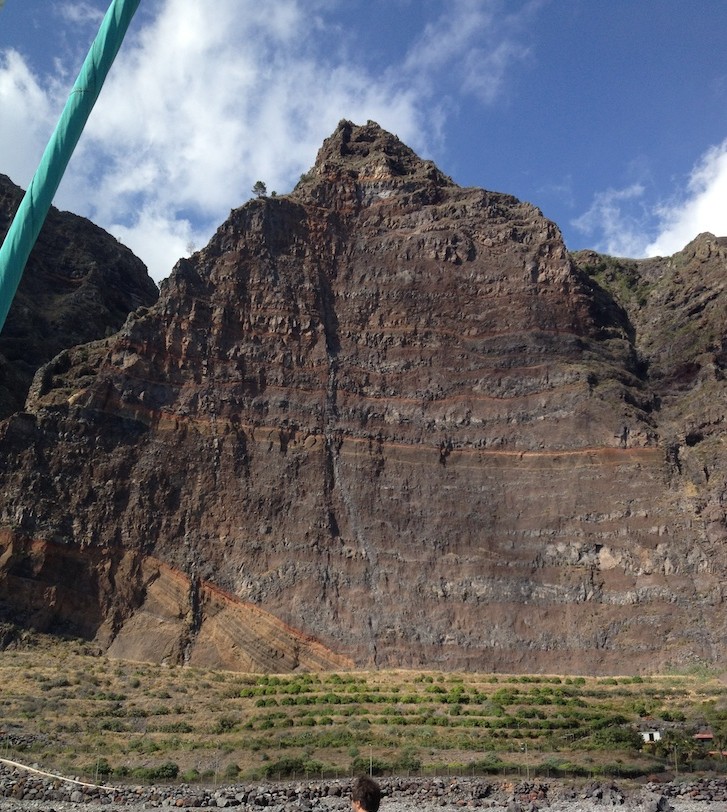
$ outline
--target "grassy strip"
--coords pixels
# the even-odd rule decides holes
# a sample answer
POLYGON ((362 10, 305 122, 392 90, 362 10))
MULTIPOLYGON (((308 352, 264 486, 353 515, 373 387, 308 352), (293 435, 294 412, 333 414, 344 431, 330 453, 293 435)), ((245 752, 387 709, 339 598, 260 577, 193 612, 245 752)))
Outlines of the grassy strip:
POLYGON ((139 780, 265 778, 342 775, 360 772, 419 774, 586 776, 634 776, 670 770, 723 769, 724 759, 708 755, 709 748, 727 749, 727 686, 707 673, 641 677, 595 678, 542 675, 449 674, 403 671, 277 675, 249 675, 114 661, 95 654, 85 643, 65 642, 0 653, 0 755, 32 760, 66 774, 139 780), (692 733, 708 725, 716 733, 716 742, 706 748, 693 741, 692 733), (665 738, 653 745, 644 745, 639 728, 659 728, 665 738))

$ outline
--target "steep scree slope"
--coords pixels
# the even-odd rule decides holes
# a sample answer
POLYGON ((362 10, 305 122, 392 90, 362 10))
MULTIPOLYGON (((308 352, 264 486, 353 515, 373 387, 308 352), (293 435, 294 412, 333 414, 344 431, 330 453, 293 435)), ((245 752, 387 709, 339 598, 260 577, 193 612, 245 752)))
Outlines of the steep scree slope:
MULTIPOLYGON (((687 396, 670 385, 668 351, 650 344, 634 314, 639 306, 598 281, 598 255, 570 258, 557 227, 532 206, 502 194, 460 187, 375 124, 341 123, 291 195, 251 201, 233 212, 203 251, 179 262, 154 307, 133 315, 116 335, 60 354, 36 375, 25 410, 0 425, 1 482, 0 593, 8 616, 43 628, 74 629, 124 654, 276 670, 331 664, 605 673, 659 669, 669 662, 710 661, 725 656, 724 587, 725 554, 724 427, 715 416, 709 477, 695 482, 683 452, 703 445, 672 439, 687 428, 674 406, 664 440, 660 416, 668 394, 687 396), (245 612, 268 612, 261 636, 241 641, 245 612), (154 623, 164 628, 158 646, 147 645, 154 623), (224 659, 234 646, 259 653, 224 659)), ((724 403, 722 379, 710 383, 724 403)))

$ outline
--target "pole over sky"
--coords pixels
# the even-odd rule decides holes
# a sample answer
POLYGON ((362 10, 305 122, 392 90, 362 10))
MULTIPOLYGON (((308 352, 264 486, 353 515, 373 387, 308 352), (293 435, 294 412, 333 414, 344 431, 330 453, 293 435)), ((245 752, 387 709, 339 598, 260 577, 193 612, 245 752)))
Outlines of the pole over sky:
POLYGON ((19 283, 29 255, 36 241, 61 180, 132 19, 141 0, 113 0, 110 5, 67 101, 58 123, 0 249, 0 331, 3 326, 19 283))

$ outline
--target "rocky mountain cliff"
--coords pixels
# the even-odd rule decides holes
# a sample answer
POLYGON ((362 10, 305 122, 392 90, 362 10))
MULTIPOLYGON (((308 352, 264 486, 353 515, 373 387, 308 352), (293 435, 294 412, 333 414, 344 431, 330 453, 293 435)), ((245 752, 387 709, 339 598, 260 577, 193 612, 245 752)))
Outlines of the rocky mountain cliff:
POLYGON ((117 655, 264 670, 359 666, 602 673, 640 672, 724 658, 727 480, 725 461, 725 241, 704 234, 675 257, 636 262, 567 251, 558 229, 535 208, 508 195, 460 187, 377 125, 341 123, 291 195, 253 200, 231 214, 204 250, 178 263, 154 306, 136 310, 116 334, 62 352, 37 372, 24 410, 0 423, 0 608, 15 622, 92 637, 117 655))
MULTIPOLYGON (((129 312, 141 306, 149 306, 157 300, 158 292, 143 263, 110 235, 84 218, 52 208, 29 260, 12 306, 0 336, 0 419, 22 409, 34 374, 38 368, 64 349, 112 334, 122 326, 129 312)), ((4 175, 0 175, 0 245, 5 237, 24 192, 4 175)))

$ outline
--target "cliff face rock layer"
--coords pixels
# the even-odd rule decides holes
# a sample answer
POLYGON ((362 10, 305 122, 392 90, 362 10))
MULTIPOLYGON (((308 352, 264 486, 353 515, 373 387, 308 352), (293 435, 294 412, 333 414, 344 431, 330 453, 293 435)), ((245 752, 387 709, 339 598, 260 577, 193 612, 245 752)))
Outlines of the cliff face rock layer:
POLYGON ((460 187, 376 125, 341 123, 291 195, 254 200, 231 214, 204 250, 178 263, 154 307, 137 311, 114 336, 64 352, 37 373, 25 409, 1 425, 0 593, 8 616, 39 627, 78 630, 122 653, 275 670, 299 667, 388 666, 611 673, 656 670, 670 663, 717 660, 725 655, 724 597, 726 518, 724 404, 724 243, 706 236, 672 259, 629 264, 587 253, 569 256, 558 229, 534 207, 502 194, 460 187), (694 317, 710 324, 710 339, 699 329, 697 343, 679 331, 694 328, 694 317), (257 660, 227 654, 233 646, 262 652, 257 660), (265 609, 257 637, 249 617, 265 609), (159 645, 147 645, 153 624, 159 627, 159 645))
MULTIPOLYGON (((110 235, 84 218, 51 208, 35 247, 30 256, 14 301, 0 336, 0 420, 21 409, 36 370, 64 349, 112 334, 122 326, 129 312, 141 306, 149 306, 157 300, 158 292, 143 263, 110 235)), ((24 193, 4 175, 0 175, 0 244, 4 238, 24 193)))

